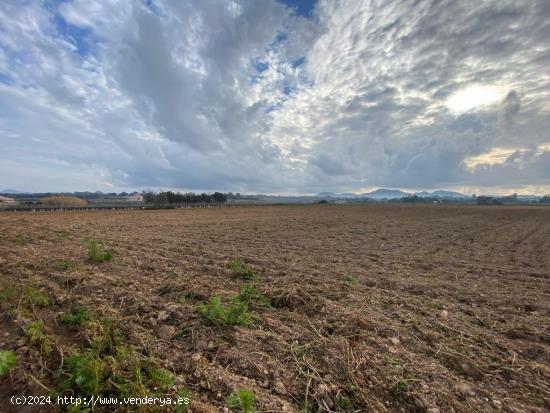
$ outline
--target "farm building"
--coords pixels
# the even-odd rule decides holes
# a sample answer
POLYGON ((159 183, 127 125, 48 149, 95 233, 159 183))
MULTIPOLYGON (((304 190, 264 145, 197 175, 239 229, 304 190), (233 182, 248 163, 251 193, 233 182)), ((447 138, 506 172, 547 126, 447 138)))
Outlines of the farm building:
POLYGON ((130 202, 143 202, 143 195, 139 194, 134 194, 126 197, 126 200, 130 202))
POLYGON ((0 204, 13 204, 17 202, 12 198, 11 198, 0 196, 0 204))

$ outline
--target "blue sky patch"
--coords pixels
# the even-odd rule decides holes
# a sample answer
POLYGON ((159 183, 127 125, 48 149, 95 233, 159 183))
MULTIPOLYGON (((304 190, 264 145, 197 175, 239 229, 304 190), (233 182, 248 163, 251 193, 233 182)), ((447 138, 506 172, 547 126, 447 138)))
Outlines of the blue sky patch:
POLYGON ((288 37, 287 33, 279 31, 276 36, 273 43, 276 43, 284 41, 288 39, 288 37))
POLYGON ((295 68, 301 65, 305 62, 305 57, 303 56, 293 62, 292 63, 293 68, 295 68))
POLYGON ((6 84, 9 85, 13 84, 13 79, 10 77, 0 72, 0 83, 6 84))
POLYGON ((69 23, 59 14, 55 14, 54 21, 59 34, 63 36, 66 40, 75 46, 79 55, 83 57, 87 56, 90 52, 90 50, 95 40, 93 33, 90 29, 78 27, 69 23))
POLYGON ((297 15, 307 18, 311 17, 314 8, 317 0, 278 0, 282 3, 290 7, 295 10, 297 15))
POLYGON ((283 90, 283 94, 287 96, 291 94, 296 88, 287 84, 288 85, 284 85, 283 90))
POLYGON ((163 14, 161 9, 156 5, 154 0, 143 0, 143 4, 153 13, 158 16, 162 16, 163 14))
POLYGON ((257 71, 257 72, 261 73, 265 71, 269 68, 269 65, 263 62, 257 61, 253 64, 254 66, 254 67, 257 71))

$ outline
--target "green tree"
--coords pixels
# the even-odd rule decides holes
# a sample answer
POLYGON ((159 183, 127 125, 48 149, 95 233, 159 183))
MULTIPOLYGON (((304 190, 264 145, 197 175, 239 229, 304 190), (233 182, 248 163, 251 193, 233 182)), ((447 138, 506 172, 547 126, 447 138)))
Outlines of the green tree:
POLYGON ((227 198, 225 194, 218 192, 214 192, 211 197, 212 197, 213 202, 222 203, 226 202, 227 200, 227 198))

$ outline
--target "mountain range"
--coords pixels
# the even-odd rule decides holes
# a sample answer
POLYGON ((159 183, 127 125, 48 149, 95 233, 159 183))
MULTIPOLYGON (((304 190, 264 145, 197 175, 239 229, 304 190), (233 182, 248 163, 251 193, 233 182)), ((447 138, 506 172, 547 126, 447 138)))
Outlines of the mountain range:
POLYGON ((430 192, 424 191, 416 193, 414 194, 420 197, 430 197, 451 198, 466 198, 470 196, 458 192, 442 190, 435 190, 437 191, 430 192))
POLYGON ((0 191, 0 193, 9 194, 21 194, 25 193, 25 192, 13 189, 7 189, 0 191))
POLYGON ((378 200, 385 199, 391 199, 407 197, 415 195, 421 197, 457 198, 468 198, 469 196, 458 192, 442 190, 437 190, 432 192, 424 191, 413 193, 406 192, 396 189, 390 189, 382 188, 373 191, 359 194, 353 193, 345 193, 323 192, 316 195, 317 198, 369 198, 378 200))

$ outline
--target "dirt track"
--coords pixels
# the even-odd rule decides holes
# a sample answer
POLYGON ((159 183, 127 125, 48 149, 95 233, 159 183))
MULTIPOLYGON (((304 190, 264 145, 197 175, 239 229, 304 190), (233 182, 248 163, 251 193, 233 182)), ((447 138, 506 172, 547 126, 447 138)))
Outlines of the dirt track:
MULTIPOLYGON (((493 206, 399 205, 321 206, 267 206, 220 209, 0 214, 0 289, 13 284, 33 285, 54 298, 55 304, 15 316, 2 307, 0 349, 17 349, 23 345, 23 325, 33 319, 42 319, 53 345, 69 351, 82 345, 82 339, 58 322, 60 316, 77 303, 92 308, 98 316, 114 318, 129 342, 154 355, 191 393, 191 412, 222 411, 229 393, 238 385, 255 391, 258 411, 318 411, 519 412, 546 412, 550 406, 550 207, 493 206), (254 309, 258 316, 253 326, 221 327, 206 325, 196 308, 217 293, 225 298, 238 292, 245 281, 231 277, 226 265, 236 257, 251 265, 256 275, 252 284, 270 300, 270 307, 254 309), (97 239, 116 252, 114 260, 96 265, 87 261, 81 240, 97 239), (61 272, 55 265, 60 260, 72 260, 76 268, 61 272), (185 339, 170 339, 165 332, 186 330, 185 339)), ((54 386, 57 357, 43 361, 47 368, 37 369, 40 357, 31 350, 18 352, 18 366, 9 377, 0 378, 0 412, 19 411, 9 404, 9 394, 45 393, 26 373, 30 372, 47 387, 54 386)))

